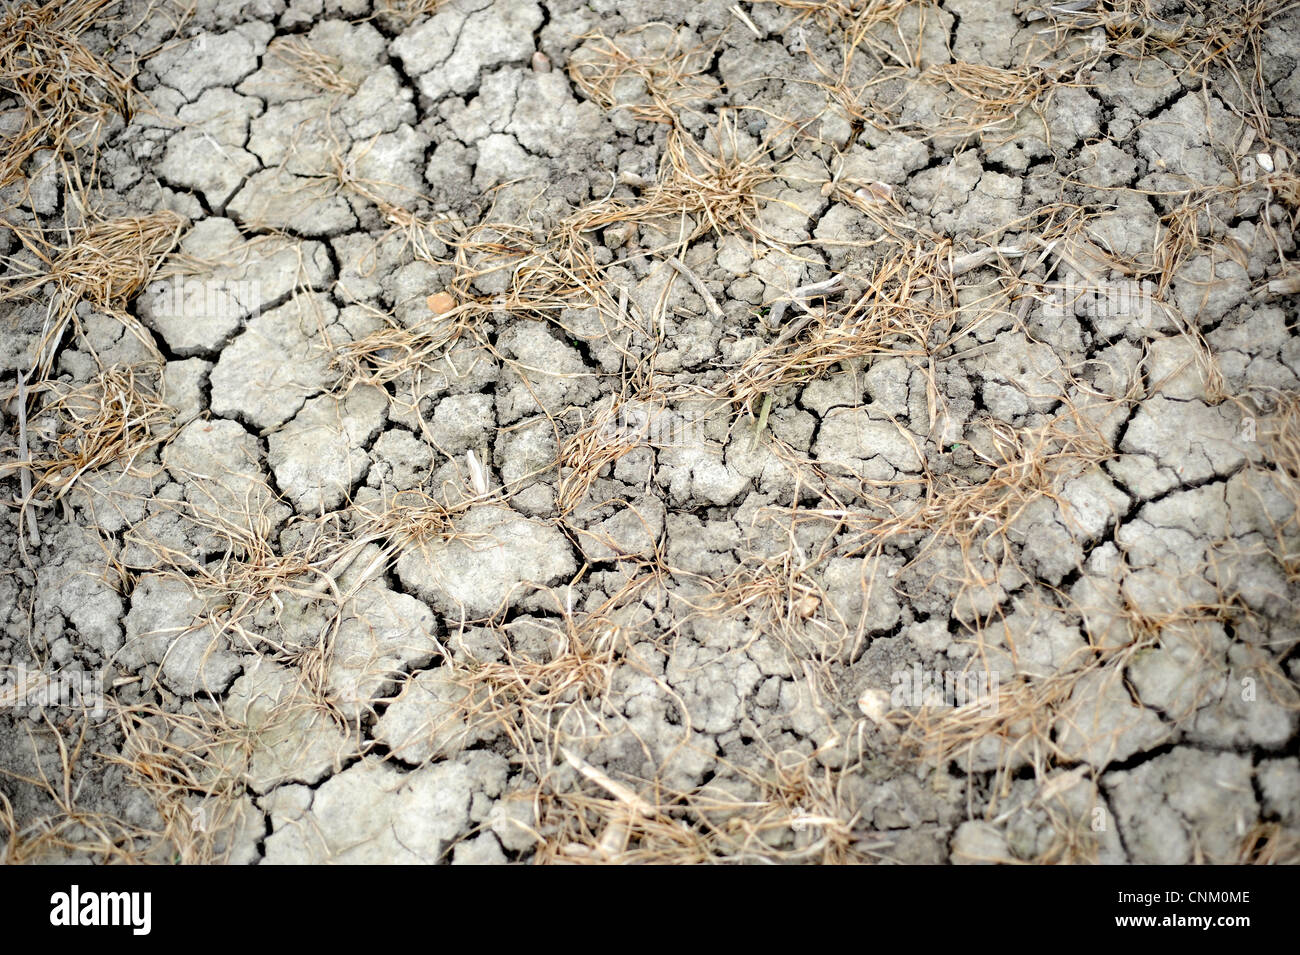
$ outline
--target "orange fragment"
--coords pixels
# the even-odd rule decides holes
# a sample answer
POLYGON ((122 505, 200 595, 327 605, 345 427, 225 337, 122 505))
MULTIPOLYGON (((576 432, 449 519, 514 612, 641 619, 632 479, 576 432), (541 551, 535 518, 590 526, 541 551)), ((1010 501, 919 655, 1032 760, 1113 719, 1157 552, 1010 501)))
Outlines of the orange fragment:
POLYGON ((449 292, 441 291, 428 296, 426 300, 426 305, 433 314, 440 315, 447 313, 457 306, 456 300, 449 292))

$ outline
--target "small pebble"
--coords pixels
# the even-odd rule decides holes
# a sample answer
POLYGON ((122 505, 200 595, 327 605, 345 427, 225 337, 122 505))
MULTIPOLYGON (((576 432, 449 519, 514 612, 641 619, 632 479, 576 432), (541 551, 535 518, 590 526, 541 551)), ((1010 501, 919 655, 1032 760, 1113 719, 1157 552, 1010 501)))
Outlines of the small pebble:
POLYGON ((428 296, 426 300, 427 306, 432 313, 436 315, 442 315, 450 311, 457 306, 456 300, 449 292, 441 291, 428 296))

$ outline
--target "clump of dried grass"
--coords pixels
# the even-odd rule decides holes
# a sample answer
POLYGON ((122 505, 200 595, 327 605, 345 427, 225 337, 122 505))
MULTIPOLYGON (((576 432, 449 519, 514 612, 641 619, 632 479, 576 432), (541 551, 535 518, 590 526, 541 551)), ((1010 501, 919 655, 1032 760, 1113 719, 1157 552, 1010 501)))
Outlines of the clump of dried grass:
POLYGON ((352 549, 362 545, 358 542, 380 542, 386 545, 384 553, 393 556, 400 550, 436 539, 443 541, 455 535, 454 518, 481 500, 416 490, 401 492, 377 507, 359 506, 355 508, 359 519, 352 549))
POLYGON ((0 290, 0 302, 28 299, 39 295, 49 283, 53 285, 53 293, 48 299, 46 324, 38 347, 35 374, 37 381, 49 376, 56 352, 69 324, 76 321, 76 306, 83 301, 122 320, 129 328, 135 323, 125 308, 155 275, 164 257, 174 248, 188 222, 178 214, 164 210, 147 215, 124 217, 92 222, 77 231, 71 245, 60 251, 29 241, 27 246, 41 264, 6 279, 0 290))
POLYGON ((1263 865, 1300 865, 1300 837, 1281 823, 1274 821, 1258 822, 1250 828, 1242 840, 1238 864, 1263 865))
POLYGON ((788 386, 830 374, 858 360, 889 354, 916 358, 925 357, 936 343, 935 333, 952 321, 954 293, 941 265, 947 250, 942 247, 911 247, 889 255, 861 283, 864 287, 846 303, 826 304, 820 311, 808 306, 806 299, 795 297, 805 314, 788 319, 773 342, 753 354, 729 375, 724 392, 716 394, 742 408, 756 409, 758 399, 788 386))
POLYGON ((395 16, 408 21, 412 21, 422 16, 433 14, 446 0, 380 0, 376 5, 376 13, 395 16))
POLYGON ((219 704, 195 704, 179 712, 151 704, 115 707, 123 738, 121 753, 108 758, 125 769, 133 783, 149 796, 162 820, 162 828, 150 835, 155 854, 164 853, 172 864, 223 864, 229 862, 240 838, 253 824, 259 837, 264 826, 260 811, 251 803, 250 781, 254 755, 265 747, 269 738, 273 745, 283 744, 286 731, 300 720, 305 710, 314 715, 329 710, 312 692, 305 676, 302 685, 309 692, 292 694, 249 724, 229 716, 219 704))
POLYGON ((620 628, 591 615, 571 615, 550 635, 551 651, 546 660, 533 660, 508 651, 505 661, 478 666, 466 674, 466 681, 487 710, 494 713, 521 752, 528 752, 560 729, 565 711, 589 709, 592 717, 597 716, 600 702, 609 692, 611 672, 623 648, 620 628))
POLYGON ((33 819, 19 822, 12 802, 0 791, 0 831, 6 832, 4 852, 0 856, 0 864, 48 864, 74 859, 92 858, 105 863, 137 863, 146 860, 147 849, 154 835, 111 814, 82 808, 79 803, 85 781, 78 776, 77 768, 82 765, 88 725, 85 720, 78 722, 75 739, 66 741, 63 730, 68 727, 57 725, 44 716, 45 727, 55 740, 58 763, 58 778, 51 778, 43 767, 35 738, 28 736, 36 759, 36 776, 27 776, 0 766, 0 774, 35 788, 52 804, 51 811, 33 819))
POLYGON ((399 380, 409 375, 429 372, 440 362, 453 362, 447 354, 447 349, 472 331, 469 308, 459 307, 438 317, 433 315, 413 325, 401 325, 391 320, 382 328, 356 339, 334 344, 331 362, 344 373, 347 380, 380 386, 399 380))
POLYGON ((656 806, 602 773, 591 784, 607 793, 613 791, 624 797, 593 794, 584 790, 540 795, 537 800, 548 837, 537 850, 538 864, 702 864, 717 860, 702 835, 692 827, 681 825, 666 808, 656 806))
POLYGON ((576 86, 595 102, 607 110, 625 109, 638 121, 675 125, 682 112, 716 92, 716 83, 705 75, 714 51, 702 46, 686 44, 675 29, 666 23, 656 22, 641 26, 613 40, 602 34, 591 34, 578 38, 585 43, 570 59, 569 72, 576 86), (648 102, 638 102, 642 90, 648 102))
POLYGON ((750 147, 740 133, 736 113, 723 113, 706 134, 707 146, 675 124, 669 131, 658 176, 637 199, 613 196, 585 206, 568 219, 568 225, 578 232, 594 231, 618 223, 651 224, 676 237, 666 247, 682 248, 705 233, 763 235, 757 214, 768 198, 759 188, 774 178, 771 144, 764 141, 750 147))
POLYGON ((341 61, 312 47, 304 38, 291 37, 272 46, 270 50, 271 57, 321 91, 345 97, 356 93, 356 85, 341 75, 341 61))
POLYGON ((1162 217, 1162 229, 1152 254, 1152 263, 1148 269, 1134 268, 1135 273, 1151 275, 1155 280, 1159 297, 1163 299, 1182 267, 1197 255, 1209 255, 1213 258, 1229 257, 1244 269, 1250 264, 1250 253, 1236 238, 1216 239, 1217 226, 1239 215, 1242 209, 1254 206, 1258 211, 1258 230, 1265 243, 1275 251, 1283 270, 1265 286, 1270 294, 1287 294, 1300 288, 1300 277, 1283 252, 1284 242, 1274 222, 1282 218, 1293 229, 1300 220, 1300 174, 1296 173, 1294 156, 1287 150, 1274 144, 1272 156, 1277 165, 1272 171, 1259 170, 1247 175, 1246 163, 1258 163, 1258 159, 1244 155, 1252 148, 1265 148, 1256 142, 1254 131, 1248 129, 1240 143, 1232 145, 1235 157, 1242 168, 1238 168, 1239 182, 1207 187, 1191 183, 1186 189, 1165 195, 1176 205, 1162 217))
POLYGON ((1041 117, 1043 133, 1050 146, 1050 127, 1043 114, 1056 90, 1069 84, 1060 69, 1024 66, 1011 69, 959 62, 929 67, 923 75, 923 79, 945 85, 959 96, 958 102, 949 115, 942 131, 949 134, 989 131, 1012 124, 1024 108, 1031 108, 1041 117))
POLYGON ((635 449, 649 443, 652 418, 662 412, 662 403, 620 396, 602 406, 591 419, 565 440, 560 449, 558 460, 561 476, 557 489, 557 510, 562 515, 568 515, 581 505, 601 472, 635 449))
POLYGON ((827 31, 839 29, 856 34, 860 34, 879 24, 893 23, 907 4, 906 0, 754 0, 760 4, 775 6, 793 12, 792 24, 810 20, 827 31))
POLYGON ((951 709, 924 707, 903 715, 904 740, 915 747, 923 760, 940 766, 972 756, 977 747, 989 740, 999 740, 996 775, 1000 785, 992 787, 995 793, 1009 784, 1011 771, 1018 758, 1026 760, 1045 774, 1053 758, 1060 758, 1051 739, 1059 716, 1070 700, 1076 686, 1087 674, 1104 668, 1113 672, 1140 650, 1153 645, 1149 638, 1114 651, 1106 658, 1039 678, 1022 675, 999 682, 997 698, 951 709))
POLYGON ((1087 767, 1079 767, 1068 772, 1061 772, 1040 786, 1031 804, 1045 815, 1052 836, 1046 847, 1030 863, 1038 865, 1097 865, 1101 843, 1099 831, 1094 830, 1095 819, 1094 811, 1079 811, 1086 807, 1100 808, 1104 798, 1095 779, 1087 779, 1087 767), (1088 787, 1086 797, 1067 799, 1064 794, 1081 785, 1088 787))
MULTIPOLYGON (((696 617, 707 627, 713 619, 742 617, 756 633, 772 637, 807 668, 810 680, 815 675, 819 686, 829 691, 831 686, 830 663, 854 658, 854 634, 860 642, 861 630, 838 612, 818 578, 825 561, 837 555, 828 538, 817 550, 806 550, 795 543, 796 529, 802 519, 797 508, 787 509, 771 506, 762 523, 756 521, 754 530, 756 534, 788 536, 792 545, 769 557, 745 554, 736 568, 719 581, 698 581, 706 587, 706 595, 693 601, 688 619, 696 617), (780 525, 783 516, 790 520, 787 526, 780 525)), ((867 580, 864 602, 870 599, 871 588, 888 586, 883 581, 867 580)), ((694 577, 674 567, 674 575, 694 577)))
MULTIPOLYGON (((517 651, 506 632, 501 633, 502 661, 470 664, 457 675, 466 692, 464 717, 478 723, 497 724, 525 769, 540 782, 534 799, 543 809, 541 830, 555 831, 561 816, 571 821, 584 797, 579 793, 553 790, 546 782, 563 756, 564 746, 600 738, 605 720, 605 704, 615 669, 624 659, 624 652, 632 636, 617 612, 655 579, 653 574, 636 577, 600 607, 586 612, 563 607, 563 617, 547 634, 548 652, 541 658, 517 651)), ((617 798, 605 808, 618 817, 626 812, 627 792, 621 791, 623 806, 617 798)), ((565 839, 547 839, 540 852, 558 852, 565 839)))
POLYGON ((597 793, 580 790, 538 799, 547 831, 552 834, 538 850, 539 863, 618 864, 818 863, 833 864, 865 860, 867 856, 853 841, 854 819, 835 795, 837 774, 789 751, 774 759, 770 775, 751 773, 760 789, 760 797, 746 802, 698 791, 683 793, 662 792, 648 798, 636 790, 565 752, 597 793), (726 816, 725 822, 713 823, 711 819, 726 816))
MULTIPOLYGON (((789 749, 776 751, 767 745, 768 766, 765 772, 743 774, 758 786, 758 799, 728 820, 718 833, 726 855, 741 861, 759 859, 787 863, 839 864, 866 861, 870 854, 854 842, 860 815, 843 794, 842 780, 846 774, 863 771, 863 765, 848 758, 840 768, 834 770, 819 758, 821 752, 806 753, 789 749)), ((833 740, 825 749, 838 749, 833 740)))
MULTIPOLYGON (((89 49, 82 39, 84 32, 102 18, 116 0, 53 0, 40 4, 30 2, 10 5, 0 20, 0 90, 17 100, 19 122, 12 136, 6 136, 0 155, 0 187, 22 179, 24 165, 38 150, 51 148, 61 157, 82 148, 93 149, 111 113, 128 114, 133 92, 129 79, 89 49)), ((74 165, 62 165, 69 186, 81 191, 82 183, 74 165)))
POLYGON ((56 430, 48 456, 0 465, 0 474, 26 468, 36 475, 31 494, 36 502, 46 506, 65 496, 86 474, 117 462, 129 469, 142 453, 166 440, 172 410, 154 393, 152 383, 136 369, 117 366, 106 370, 85 385, 71 389, 48 384, 43 387, 54 395, 40 410, 37 417, 54 421, 56 430))
POLYGON ((1002 534, 1029 503, 1043 496, 1054 496, 1062 481, 1089 465, 1099 463, 1114 455, 1108 440, 1071 408, 1040 426, 1020 430, 1001 423, 990 423, 988 433, 993 443, 995 456, 986 462, 993 469, 986 481, 973 483, 960 479, 947 483, 929 483, 921 508, 904 519, 903 527, 933 530, 937 535, 972 547, 978 536, 986 531, 1002 534))
MULTIPOLYGON (((72 245, 51 262, 48 277, 77 297, 105 310, 121 308, 151 280, 163 257, 173 249, 189 222, 183 215, 167 210, 162 210, 146 215, 124 217, 89 223, 78 235, 72 245)), ((30 284, 14 289, 14 295, 33 288, 30 284)))
POLYGON ((170 712, 153 705, 118 708, 117 716, 124 736, 121 754, 109 758, 126 769, 131 780, 149 796, 162 821, 162 828, 152 836, 161 849, 169 854, 171 862, 181 864, 209 864, 222 862, 230 847, 228 838, 239 822, 239 799, 245 792, 242 779, 235 767, 213 755, 224 751, 217 745, 224 740, 232 744, 238 737, 237 727, 215 723, 217 713, 204 710, 189 714, 170 712))
POLYGON ((1290 513, 1273 522, 1272 539, 1265 544, 1290 581, 1300 581, 1300 394, 1292 392, 1272 392, 1261 397, 1270 403, 1269 412, 1256 420, 1257 437, 1264 451, 1260 465, 1255 465, 1291 506, 1290 513))
POLYGON ((462 291, 467 309, 481 316, 501 312, 525 317, 555 320, 563 309, 600 304, 609 310, 612 301, 603 287, 602 269, 596 263, 591 242, 583 233, 588 230, 568 221, 560 223, 540 240, 530 228, 500 221, 490 217, 450 243, 454 249, 452 264, 455 270, 454 287, 462 291), (499 271, 509 271, 507 291, 489 301, 477 301, 467 292, 475 279, 499 271))
POLYGON ((765 747, 763 766, 741 767, 720 759, 718 770, 754 794, 751 799, 728 795, 726 787, 705 786, 682 792, 667 789, 655 780, 623 781, 590 764, 567 747, 559 747, 557 757, 578 772, 580 785, 556 788, 539 785, 534 800, 539 810, 538 832, 545 834, 537 849, 537 862, 545 864, 780 864, 803 863, 840 864, 886 858, 876 851, 883 846, 859 841, 860 818, 842 784, 846 776, 863 770, 863 764, 851 760, 838 769, 831 769, 814 754, 765 747))
POLYGON ((1197 77, 1214 63, 1231 64, 1247 52, 1258 53, 1260 34, 1265 24, 1285 11, 1287 5, 1276 0, 1249 0, 1231 4, 1191 5, 1191 14, 1176 22, 1156 14, 1157 5, 1148 0, 1102 0, 1090 8, 1072 9, 1080 5, 1052 5, 1040 12, 1055 31, 1105 29, 1109 43, 1129 55, 1142 56, 1168 52, 1182 59, 1186 69, 1197 77))
POLYGON ((1258 433, 1268 450, 1268 459, 1275 467, 1274 475, 1300 511, 1300 393, 1290 392, 1277 392, 1272 395, 1272 409, 1260 422, 1258 433))

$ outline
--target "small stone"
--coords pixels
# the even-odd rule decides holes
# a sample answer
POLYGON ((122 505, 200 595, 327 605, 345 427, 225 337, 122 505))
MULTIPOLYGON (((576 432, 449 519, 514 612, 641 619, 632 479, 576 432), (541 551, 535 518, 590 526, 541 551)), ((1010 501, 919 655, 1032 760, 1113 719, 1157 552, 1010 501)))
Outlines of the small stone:
POLYGON ((873 688, 864 691, 859 697, 858 704, 860 711, 870 720, 878 726, 883 727, 889 726, 888 717, 890 706, 890 694, 885 689, 873 688))
POLYGON ((426 304, 430 312, 436 315, 443 315, 455 308, 457 303, 454 297, 448 291, 441 291, 428 296, 426 300, 426 304))

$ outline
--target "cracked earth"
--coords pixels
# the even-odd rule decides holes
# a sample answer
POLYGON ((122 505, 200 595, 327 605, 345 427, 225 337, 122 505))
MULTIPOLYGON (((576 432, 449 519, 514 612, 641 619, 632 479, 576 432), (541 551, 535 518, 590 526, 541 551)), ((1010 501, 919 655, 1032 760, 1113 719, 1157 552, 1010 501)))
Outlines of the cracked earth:
POLYGON ((0 91, 0 364, 7 533, 0 538, 0 860, 259 863, 518 862, 1226 863, 1300 861, 1300 361, 1295 108, 1300 104, 1300 11, 1277 2, 1044 5, 1006 1, 381 0, 6 3, 0 91))

